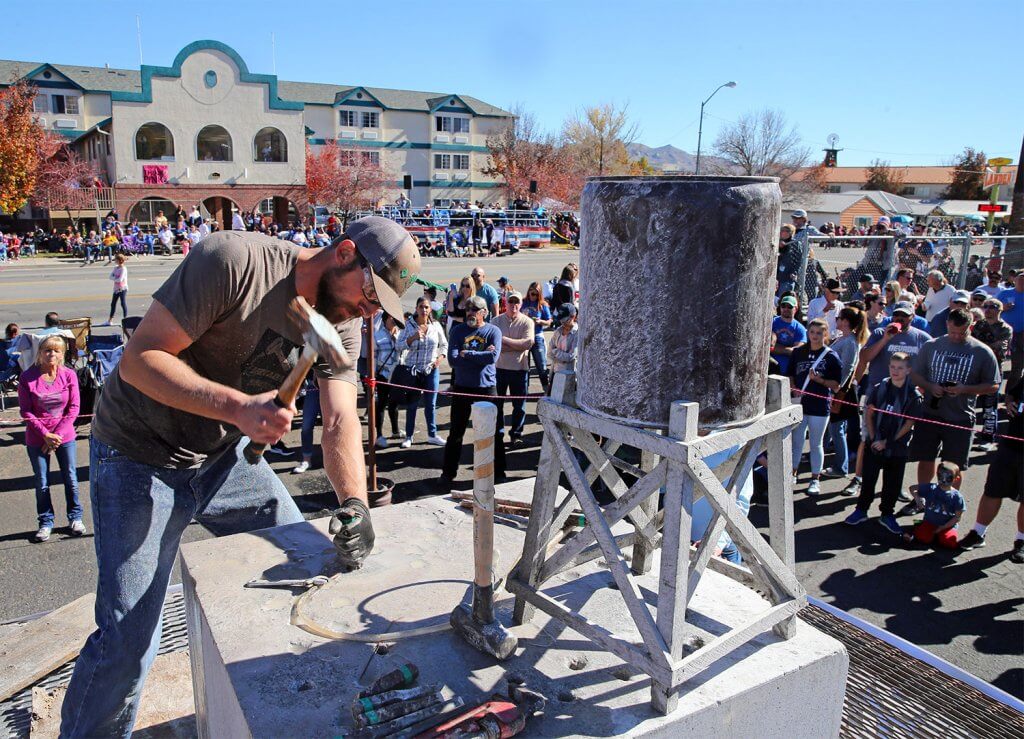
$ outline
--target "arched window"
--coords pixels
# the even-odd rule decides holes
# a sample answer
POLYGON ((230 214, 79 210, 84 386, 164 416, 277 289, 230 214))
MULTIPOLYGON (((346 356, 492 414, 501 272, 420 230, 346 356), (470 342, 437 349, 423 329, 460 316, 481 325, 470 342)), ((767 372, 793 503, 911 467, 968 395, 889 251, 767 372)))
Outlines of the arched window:
POLYGON ((157 122, 152 122, 142 125, 137 132, 135 138, 135 152, 137 160, 150 161, 166 161, 174 159, 174 147, 173 138, 167 127, 157 122))
POLYGON ((261 162, 287 162, 287 140, 281 131, 272 127, 265 127, 258 132, 254 139, 254 161, 261 162))
POLYGON ((231 137, 227 130, 218 125, 210 125, 203 128, 197 136, 197 157, 199 161, 229 162, 233 160, 231 137))

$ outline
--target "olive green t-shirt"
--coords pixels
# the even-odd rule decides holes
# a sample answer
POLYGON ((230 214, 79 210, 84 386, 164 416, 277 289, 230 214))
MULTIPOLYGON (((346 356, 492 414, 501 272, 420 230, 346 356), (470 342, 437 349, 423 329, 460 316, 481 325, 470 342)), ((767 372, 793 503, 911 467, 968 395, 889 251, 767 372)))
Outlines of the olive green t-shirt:
MULTIPOLYGON (((296 363, 303 344, 300 329, 289 319, 289 304, 296 295, 294 272, 301 249, 287 242, 261 234, 228 231, 212 234, 197 245, 153 295, 174 317, 193 342, 178 357, 201 376, 251 395, 277 389, 296 363)), ((241 435, 235 426, 172 408, 146 396, 144 380, 138 388, 123 380, 116 368, 103 387, 91 429, 96 438, 138 462, 165 468, 192 468, 237 442, 241 435)), ((345 351, 353 358, 358 357, 361 320, 354 319, 338 325, 345 351)), ((357 383, 355 368, 333 377, 325 364, 318 363, 318 376, 357 383)))

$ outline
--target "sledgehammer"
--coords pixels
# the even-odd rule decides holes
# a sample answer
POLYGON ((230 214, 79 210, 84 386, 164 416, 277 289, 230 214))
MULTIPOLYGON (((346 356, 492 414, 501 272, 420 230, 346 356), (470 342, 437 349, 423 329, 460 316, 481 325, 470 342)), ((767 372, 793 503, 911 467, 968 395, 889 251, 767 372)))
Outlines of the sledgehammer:
POLYGON ((517 646, 517 639, 495 618, 493 598, 493 551, 495 498, 494 481, 494 451, 497 409, 491 402, 475 402, 471 412, 474 440, 474 512, 473 535, 474 559, 474 582, 472 588, 472 604, 462 603, 451 613, 450 622, 454 630, 475 648, 500 660, 510 657, 517 646))
MULTIPOLYGON (((323 357, 334 370, 347 369, 353 365, 343 346, 338 332, 326 318, 312 308, 304 298, 297 296, 289 306, 290 317, 300 327, 305 345, 299 359, 280 387, 274 401, 279 407, 288 408, 293 404, 307 374, 319 355, 323 357)), ((251 442, 244 448, 244 456, 251 465, 259 461, 267 445, 251 442)))

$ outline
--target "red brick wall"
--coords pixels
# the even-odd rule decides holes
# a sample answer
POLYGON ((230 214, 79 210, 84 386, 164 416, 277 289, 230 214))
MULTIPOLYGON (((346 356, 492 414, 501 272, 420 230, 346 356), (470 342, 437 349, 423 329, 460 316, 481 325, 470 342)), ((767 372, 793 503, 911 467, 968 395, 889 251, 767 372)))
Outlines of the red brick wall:
POLYGON ((114 188, 116 207, 122 217, 126 216, 137 202, 148 197, 160 197, 190 209, 192 205, 199 203, 210 197, 218 196, 228 198, 243 211, 251 211, 263 199, 277 196, 286 198, 294 203, 299 213, 305 216, 308 210, 308 200, 305 186, 239 185, 218 185, 119 185, 114 188))

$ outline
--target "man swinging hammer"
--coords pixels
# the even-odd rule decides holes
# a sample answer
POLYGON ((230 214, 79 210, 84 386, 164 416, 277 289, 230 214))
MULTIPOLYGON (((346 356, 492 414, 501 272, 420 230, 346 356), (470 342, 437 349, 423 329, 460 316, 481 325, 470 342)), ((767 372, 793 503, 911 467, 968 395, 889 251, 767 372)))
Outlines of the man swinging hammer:
POLYGON ((304 520, 280 480, 265 461, 247 462, 242 451, 248 443, 272 444, 290 429, 295 408, 275 403, 279 386, 297 362, 303 342, 303 331, 291 320, 289 308, 299 296, 338 328, 344 353, 351 359, 340 372, 321 362, 315 369, 322 391, 324 466, 341 505, 330 526, 342 562, 357 566, 373 548, 373 531, 369 516, 354 363, 359 348, 361 319, 381 308, 401 324, 403 316, 400 298, 420 271, 420 256, 411 235, 393 221, 373 216, 356 221, 326 249, 301 248, 262 234, 226 231, 209 236, 197 245, 153 296, 154 301, 126 347, 119 365, 105 384, 92 426, 90 481, 98 570, 95 630, 81 651, 63 706, 61 737, 130 736, 143 683, 158 647, 164 597, 183 531, 193 518, 219 536, 304 520))

